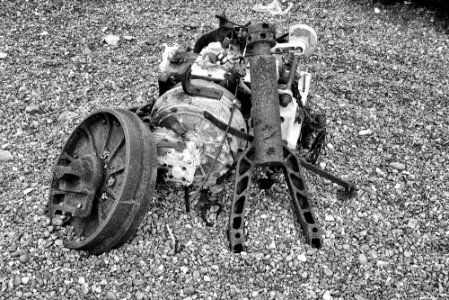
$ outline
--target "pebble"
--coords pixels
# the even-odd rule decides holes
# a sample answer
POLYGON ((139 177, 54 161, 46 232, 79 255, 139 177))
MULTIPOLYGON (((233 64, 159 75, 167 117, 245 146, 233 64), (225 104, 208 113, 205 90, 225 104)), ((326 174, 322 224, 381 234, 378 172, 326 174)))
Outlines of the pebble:
POLYGON ((145 294, 139 291, 136 293, 136 298, 137 300, 141 300, 145 299, 145 294))
POLYGON ((326 145, 329 150, 333 150, 334 148, 333 144, 329 143, 326 145))
POLYGON ((301 277, 305 279, 309 278, 308 277, 308 273, 309 272, 305 271, 301 273, 301 277))
POLYGON ((321 169, 325 169, 326 167, 326 163, 322 162, 321 163, 320 161, 319 166, 321 169))
POLYGON ((30 105, 25 108, 25 112, 32 115, 40 112, 40 110, 38 106, 34 105, 30 105))
POLYGON ((193 279, 196 280, 200 278, 200 272, 197 270, 196 269, 193 273, 193 279))
POLYGON ((373 134, 373 131, 371 129, 368 129, 364 130, 359 131, 358 135, 359 134, 361 136, 368 136, 373 134))
POLYGON ((210 282, 211 280, 210 276, 206 275, 204 277, 204 281, 206 282, 210 282))
POLYGON ((366 265, 368 263, 368 259, 367 259, 366 255, 362 254, 359 254, 358 259, 359 263, 362 265, 366 265))
POLYGON ((84 55, 88 55, 92 53, 92 51, 87 47, 86 47, 82 50, 82 54, 84 55))
POLYGON ((57 121, 61 123, 65 121, 69 116, 69 112, 65 111, 65 112, 60 113, 57 118, 57 121))
POLYGON ((335 218, 331 215, 326 215, 325 217, 325 221, 330 222, 336 221, 335 220, 335 218))
POLYGON ((386 177, 387 175, 385 172, 378 168, 375 169, 377 170, 375 170, 378 175, 382 177, 386 177))
POLYGON ((7 57, 7 53, 1 52, 0 53, 0 59, 3 59, 7 57))
POLYGON ((389 164, 391 165, 390 166, 395 169, 400 171, 405 170, 406 167, 405 164, 397 162, 393 162, 389 164))
POLYGON ((356 300, 366 300, 366 298, 360 295, 356 294, 355 293, 354 298, 356 300))
POLYGON ((185 288, 184 289, 183 291, 185 295, 191 295, 195 293, 195 290, 193 286, 189 286, 185 288))
POLYGON ((29 277, 22 277, 21 281, 23 285, 27 285, 29 283, 30 279, 29 277))
POLYGON ((306 262, 307 260, 306 256, 303 254, 301 254, 297 256, 297 260, 301 262, 306 262))
POLYGON ((106 36, 105 36, 103 40, 104 40, 104 42, 111 46, 117 46, 120 39, 120 37, 119 37, 111 34, 106 36))
POLYGON ((404 253, 404 257, 408 258, 412 256, 412 252, 409 251, 405 251, 404 253))
POLYGON ((22 254, 21 256, 20 254, 19 261, 22 263, 27 263, 29 259, 28 255, 24 254, 22 254))
POLYGON ((106 293, 105 300, 116 300, 117 298, 115 294, 113 292, 109 291, 106 293))
POLYGON ((323 295, 323 300, 332 300, 333 298, 327 290, 323 295))
POLYGON ((54 244, 57 246, 63 246, 63 240, 62 239, 58 239, 56 240, 55 240, 54 244))
POLYGON ((411 228, 416 228, 418 224, 418 220, 413 218, 409 219, 407 226, 411 228))
POLYGON ((124 40, 131 41, 135 39, 134 37, 129 35, 127 35, 123 36, 123 38, 124 40))
POLYGON ((0 161, 5 162, 13 160, 13 154, 12 156, 11 152, 4 150, 0 150, 0 161))
POLYGON ((331 270, 328 268, 324 268, 323 271, 324 275, 328 277, 329 278, 333 276, 333 274, 332 270, 331 270))
POLYGON ((374 13, 376 14, 380 14, 381 12, 379 8, 374 8, 374 13))

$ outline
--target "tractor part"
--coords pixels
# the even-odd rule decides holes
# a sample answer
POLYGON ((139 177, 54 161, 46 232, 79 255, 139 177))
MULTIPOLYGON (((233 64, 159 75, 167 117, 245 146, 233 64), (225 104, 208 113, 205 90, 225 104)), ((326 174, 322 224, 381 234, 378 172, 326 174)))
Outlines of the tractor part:
POLYGON ((249 54, 252 98, 252 111, 251 116, 253 120, 254 141, 242 154, 237 160, 235 175, 234 191, 229 224, 228 234, 231 251, 238 252, 246 250, 245 211, 247 204, 251 179, 251 174, 255 166, 266 166, 271 167, 279 166, 284 172, 297 218, 302 227, 307 242, 318 249, 322 243, 321 230, 314 217, 307 192, 306 184, 301 172, 301 164, 297 156, 289 149, 283 145, 282 140, 278 90, 277 85, 276 60, 271 54, 271 49, 275 44, 275 29, 269 24, 263 23, 248 27, 247 45, 249 54))
POLYGON ((157 151, 151 132, 134 113, 121 109, 102 109, 90 115, 79 124, 68 139, 54 167, 48 203, 50 217, 56 225, 72 226, 73 234, 63 239, 66 248, 85 250, 93 254, 99 254, 121 245, 134 235, 150 207, 156 182, 157 168, 157 151))

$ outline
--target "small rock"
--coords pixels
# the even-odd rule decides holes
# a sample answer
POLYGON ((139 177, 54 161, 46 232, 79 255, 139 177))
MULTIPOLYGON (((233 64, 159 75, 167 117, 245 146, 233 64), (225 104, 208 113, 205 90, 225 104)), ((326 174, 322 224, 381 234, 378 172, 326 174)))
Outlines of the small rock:
POLYGON ((297 256, 297 260, 301 262, 306 262, 307 260, 306 256, 303 254, 301 254, 297 256))
POLYGON ((412 219, 409 219, 407 226, 411 228, 416 228, 418 224, 418 220, 416 219, 410 218, 412 219))
POLYGON ((185 288, 184 289, 183 291, 185 295, 193 295, 195 292, 195 290, 193 286, 189 286, 185 288))
POLYGON ((84 55, 88 55, 92 53, 92 49, 91 51, 88 47, 86 47, 82 50, 82 54, 84 55))
POLYGON ((106 43, 111 46, 117 46, 120 39, 120 37, 119 37, 111 34, 106 36, 105 36, 103 40, 106 43))
POLYGON ((54 244, 57 246, 63 246, 63 240, 62 239, 58 239, 56 240, 55 240, 54 244))
POLYGON ((32 115, 40 112, 40 108, 38 106, 34 105, 30 105, 25 108, 25 112, 32 115))
POLYGON ((68 112, 63 112, 57 117, 57 121, 61 123, 62 122, 63 122, 68 118, 69 114, 68 112))
POLYGON ((211 280, 210 276, 206 275, 204 277, 204 281, 206 282, 210 282, 211 280))
POLYGON ((83 277, 79 277, 78 282, 79 284, 83 284, 86 283, 85 278, 83 277))
POLYGON ((416 179, 416 177, 412 174, 410 174, 407 176, 407 180, 411 181, 415 181, 416 179))
POLYGON ((377 14, 381 13, 380 9, 378 8, 374 8, 374 13, 377 14))
POLYGON ((276 245, 275 241, 272 241, 268 247, 270 249, 275 249, 276 247, 276 245))
POLYGON ((359 263, 362 265, 366 265, 368 263, 368 259, 367 259, 366 255, 362 254, 359 254, 358 259, 359 263))
POLYGON ((13 154, 12 156, 11 152, 4 150, 0 150, 0 161, 5 162, 13 160, 13 154))
POLYGON ((5 59, 7 57, 7 53, 1 52, 0 53, 0 59, 5 59))
POLYGON ((24 195, 28 195, 30 193, 35 189, 33 188, 28 188, 23 191, 24 195))
POLYGON ((325 217, 325 221, 330 222, 336 221, 335 220, 335 218, 331 215, 326 215, 325 217))
POLYGON ((364 130, 359 131, 358 135, 359 134, 361 136, 368 136, 373 134, 373 131, 371 129, 368 129, 364 130))
POLYGON ((22 276, 21 281, 23 285, 27 285, 29 283, 30 279, 29 277, 23 277, 22 276))
POLYGON ((322 162, 321 163, 320 161, 319 166, 321 169, 325 169, 326 167, 326 163, 322 162))
POLYGON ((400 171, 405 170, 406 166, 402 163, 397 162, 393 162, 389 164, 391 165, 390 166, 395 169, 400 171))
POLYGON ((378 175, 382 177, 386 177, 388 175, 380 169, 379 168, 375 168, 377 169, 375 170, 378 175))
POLYGON ((323 295, 323 300, 332 300, 333 298, 327 290, 323 295))
POLYGON ((308 277, 308 273, 309 272, 305 271, 301 273, 301 277, 305 279, 309 278, 308 277))
POLYGON ((383 266, 388 265, 388 262, 380 260, 379 259, 376 263, 377 266, 379 267, 383 266))
POLYGON ((355 293, 354 298, 356 300, 366 300, 366 298, 360 295, 356 294, 355 293))
POLYGON ((329 278, 333 276, 333 274, 332 270, 331 270, 328 268, 324 268, 323 271, 324 275, 328 277, 329 278))
POLYGON ((105 297, 105 300, 116 300, 117 298, 115 294, 113 293, 114 292, 108 291, 105 297))
POLYGON ((404 257, 408 258, 412 256, 412 252, 409 251, 405 251, 404 253, 404 257))
POLYGON ((123 38, 124 40, 131 41, 135 39, 134 37, 129 35, 127 35, 123 36, 123 38))
POLYGON ((55 226, 62 226, 64 222, 64 220, 59 217, 55 217, 53 218, 51 223, 55 226))
POLYGON ((137 300, 141 300, 145 299, 145 294, 139 291, 136 293, 136 298, 137 300))
POLYGON ((200 272, 197 270, 196 269, 193 273, 193 279, 196 280, 200 278, 200 272))
POLYGON ((24 254, 22 254, 21 256, 20 254, 19 261, 22 263, 27 263, 29 259, 28 255, 24 254))
POLYGON ((334 148, 333 144, 329 143, 326 145, 329 150, 333 150, 334 148))

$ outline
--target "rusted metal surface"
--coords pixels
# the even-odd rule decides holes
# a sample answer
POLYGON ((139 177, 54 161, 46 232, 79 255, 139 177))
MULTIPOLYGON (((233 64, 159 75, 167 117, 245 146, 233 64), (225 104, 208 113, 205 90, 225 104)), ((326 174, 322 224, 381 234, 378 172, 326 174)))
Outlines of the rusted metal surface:
POLYGON ((61 154, 53 168, 54 173, 49 196, 49 213, 52 220, 62 219, 65 225, 70 227, 73 231, 64 241, 64 245, 69 248, 84 250, 97 254, 104 252, 125 242, 130 236, 134 234, 147 211, 151 202, 156 179, 157 164, 156 149, 151 133, 136 115, 126 110, 103 109, 92 114, 83 121, 73 132, 65 145, 61 154))
POLYGON ((248 28, 247 47, 252 55, 249 59, 250 66, 251 86, 252 117, 254 129, 254 138, 255 158, 258 164, 273 163, 279 163, 283 161, 281 124, 280 119, 279 99, 277 83, 276 60, 271 54, 271 48, 275 43, 274 29, 267 23, 253 25, 248 28))
MULTIPOLYGON (((322 244, 322 232, 314 217, 306 187, 306 183, 301 173, 301 164, 297 156, 290 150, 282 144, 281 124, 275 58, 269 54, 275 38, 272 28, 267 24, 263 24, 251 26, 248 31, 248 45, 250 53, 250 65, 252 101, 253 106, 251 116, 253 120, 254 132, 254 141, 237 160, 235 178, 234 192, 229 223, 228 234, 231 251, 236 252, 246 251, 245 212, 247 204, 251 179, 251 174, 255 166, 280 166, 285 175, 294 209, 298 220, 302 227, 306 241, 313 247, 319 248, 322 244)), ((290 89, 291 83, 290 79, 288 88, 290 89)))

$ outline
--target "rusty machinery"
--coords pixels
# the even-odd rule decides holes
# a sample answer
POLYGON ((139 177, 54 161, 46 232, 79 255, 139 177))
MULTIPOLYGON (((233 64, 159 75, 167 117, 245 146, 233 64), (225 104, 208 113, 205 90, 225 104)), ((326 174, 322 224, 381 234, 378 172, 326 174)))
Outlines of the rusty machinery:
POLYGON ((66 247, 98 254, 120 246, 132 237, 148 211, 154 203, 156 184, 165 182, 185 189, 186 210, 190 209, 190 193, 201 196, 197 206, 208 204, 207 199, 224 193, 219 180, 235 166, 235 180, 228 232, 231 251, 238 252, 246 250, 245 214, 253 170, 257 166, 283 171, 297 219, 301 225, 306 241, 314 247, 321 247, 322 234, 313 212, 302 171, 303 167, 342 186, 350 193, 355 190, 352 184, 328 173, 314 165, 324 145, 325 119, 323 115, 313 113, 307 102, 310 73, 297 71, 300 57, 311 53, 317 41, 315 31, 304 24, 290 27, 289 33, 276 38, 274 26, 267 23, 238 25, 230 21, 223 15, 218 15, 220 22, 219 28, 201 37, 192 50, 181 47, 166 47, 160 69, 159 84, 160 96, 141 107, 127 109, 101 109, 91 114, 78 125, 68 139, 52 169, 53 175, 49 195, 49 215, 54 225, 69 226, 64 241, 66 247))

